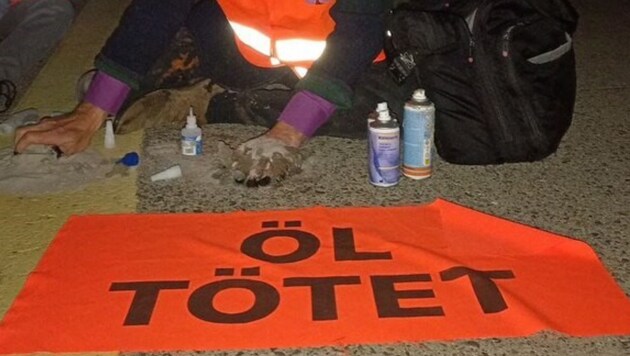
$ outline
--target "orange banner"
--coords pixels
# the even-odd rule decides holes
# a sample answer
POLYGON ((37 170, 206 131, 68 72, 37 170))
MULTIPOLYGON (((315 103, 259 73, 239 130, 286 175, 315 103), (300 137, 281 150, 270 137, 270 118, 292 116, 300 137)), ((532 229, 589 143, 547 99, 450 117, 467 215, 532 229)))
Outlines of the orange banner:
POLYGON ((630 335, 630 301, 602 265, 591 248, 584 243, 500 219, 440 200, 425 206, 385 208, 313 208, 291 211, 246 212, 217 214, 88 216, 72 217, 58 235, 0 325, 0 353, 203 350, 291 347, 525 336, 547 329, 575 336, 630 335))

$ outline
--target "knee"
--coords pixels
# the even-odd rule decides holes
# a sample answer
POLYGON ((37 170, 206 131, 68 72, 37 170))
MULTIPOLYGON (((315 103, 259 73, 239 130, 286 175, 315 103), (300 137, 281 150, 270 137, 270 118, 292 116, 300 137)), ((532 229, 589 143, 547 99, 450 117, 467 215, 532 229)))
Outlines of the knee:
POLYGON ((70 24, 73 20, 75 16, 75 10, 73 5, 70 0, 34 0, 36 9, 32 10, 40 12, 42 16, 46 15, 51 17, 56 23, 61 24, 70 24))
POLYGON ((75 16, 75 9, 71 1, 67 0, 50 0, 51 6, 57 9, 56 14, 57 20, 67 22, 72 22, 75 16))

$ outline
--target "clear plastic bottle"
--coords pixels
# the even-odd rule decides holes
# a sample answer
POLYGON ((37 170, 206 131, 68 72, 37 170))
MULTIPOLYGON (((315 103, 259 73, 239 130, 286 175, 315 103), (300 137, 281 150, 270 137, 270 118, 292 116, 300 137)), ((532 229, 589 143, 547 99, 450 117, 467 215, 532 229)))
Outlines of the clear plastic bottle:
POLYGON ((186 125, 181 131, 181 146, 182 154, 188 156, 196 156, 201 155, 203 151, 202 134, 202 130, 198 127, 197 122, 197 118, 195 115, 192 107, 190 107, 189 113, 186 120, 186 125))

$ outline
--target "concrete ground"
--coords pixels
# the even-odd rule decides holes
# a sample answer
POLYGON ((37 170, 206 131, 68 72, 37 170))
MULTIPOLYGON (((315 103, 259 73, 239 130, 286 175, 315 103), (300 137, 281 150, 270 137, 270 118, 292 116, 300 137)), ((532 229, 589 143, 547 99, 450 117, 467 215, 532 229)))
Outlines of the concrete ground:
MULTIPOLYGON (((627 42, 630 37, 630 3, 626 0, 604 0, 596 2, 573 0, 574 4, 582 16, 575 42, 578 64, 578 93, 574 123, 556 154, 542 162, 483 167, 464 167, 438 162, 434 178, 423 182, 403 181, 398 187, 379 189, 367 184, 365 142, 330 138, 316 138, 308 149, 331 160, 315 161, 309 174, 289 181, 281 186, 256 190, 209 181, 206 185, 192 179, 185 179, 169 184, 151 184, 147 176, 162 165, 168 164, 166 158, 147 155, 147 160, 138 173, 101 182, 83 191, 32 198, 0 197, 0 308, 0 315, 4 314, 26 278, 57 231, 70 214, 172 211, 231 211, 243 209, 275 209, 317 205, 336 206, 394 205, 429 202, 437 196, 489 213, 585 241, 593 247, 626 293, 630 294, 630 231, 629 227, 630 199, 630 74, 626 62, 630 52, 627 42)), ((545 332, 528 338, 475 340, 457 342, 389 345, 369 345, 293 350, 266 350, 237 352, 205 353, 211 355, 591 355, 630 355, 630 337, 571 338, 545 332)), ((68 38, 49 62, 20 103, 20 108, 37 107, 42 111, 69 110, 73 106, 74 80, 87 68, 128 1, 92 0, 83 11, 68 38)), ((106 153, 115 156, 133 149, 153 149, 172 144, 175 132, 157 128, 142 135, 120 136, 118 151, 106 153)), ((237 126, 206 127, 208 138, 219 131, 227 138, 237 139, 256 132, 255 127, 244 130, 237 126)), ((217 147, 211 142, 206 142, 211 150, 217 147)), ((0 145, 9 145, 11 141, 4 139, 0 145)))

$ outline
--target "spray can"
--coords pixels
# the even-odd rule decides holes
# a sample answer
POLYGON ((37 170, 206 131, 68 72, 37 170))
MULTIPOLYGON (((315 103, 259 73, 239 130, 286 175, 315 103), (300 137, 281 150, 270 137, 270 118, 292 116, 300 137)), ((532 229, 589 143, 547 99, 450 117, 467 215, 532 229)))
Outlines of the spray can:
POLYGON ((369 164, 369 177, 370 183, 376 186, 386 187, 398 184, 400 177, 400 128, 397 121, 391 118, 389 111, 386 103, 381 103, 377 111, 378 115, 375 120, 370 122, 368 126, 369 164))
POLYGON ((203 150, 202 137, 202 133, 201 129, 197 126, 197 119, 193 112, 193 108, 190 107, 189 113, 186 119, 186 125, 181 131, 181 145, 182 155, 193 156, 201 155, 203 150))
POLYGON ((417 89, 413 94, 411 100, 406 103, 404 107, 403 126, 403 156, 402 173, 407 177, 418 180, 427 178, 432 175, 432 164, 433 142, 435 119, 435 107, 427 98, 423 89, 417 89))

